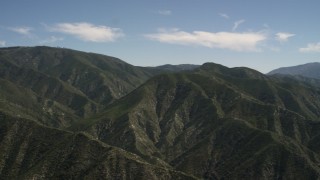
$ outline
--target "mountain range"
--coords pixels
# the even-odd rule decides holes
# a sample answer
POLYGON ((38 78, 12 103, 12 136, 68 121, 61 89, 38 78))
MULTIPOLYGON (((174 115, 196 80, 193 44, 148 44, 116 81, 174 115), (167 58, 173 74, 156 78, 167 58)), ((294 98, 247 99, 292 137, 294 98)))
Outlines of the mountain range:
POLYGON ((273 70, 267 74, 271 75, 276 74, 294 75, 298 76, 302 76, 310 78, 320 79, 320 64, 319 62, 315 62, 313 63, 309 63, 301 65, 280 68, 273 70))
POLYGON ((250 68, 228 68, 219 64, 207 63, 200 66, 194 65, 167 65, 156 67, 139 67, 128 64, 116 58, 92 53, 87 53, 63 48, 41 47, 13 47, 0 49, 0 157, 0 177, 7 179, 229 179, 316 179, 320 177, 320 87, 317 80, 284 75, 265 75, 250 68))

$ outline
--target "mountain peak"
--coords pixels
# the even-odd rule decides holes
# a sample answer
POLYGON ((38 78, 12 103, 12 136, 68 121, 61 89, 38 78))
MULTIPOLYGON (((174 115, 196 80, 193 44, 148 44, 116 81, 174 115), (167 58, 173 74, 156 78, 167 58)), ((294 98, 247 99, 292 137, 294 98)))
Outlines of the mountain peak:
POLYGON ((247 78, 258 79, 265 78, 265 76, 261 73, 253 69, 252 69, 245 67, 239 67, 229 68, 225 66, 218 64, 210 62, 211 63, 204 63, 199 69, 199 71, 204 71, 208 73, 214 73, 232 77, 237 78, 247 78))

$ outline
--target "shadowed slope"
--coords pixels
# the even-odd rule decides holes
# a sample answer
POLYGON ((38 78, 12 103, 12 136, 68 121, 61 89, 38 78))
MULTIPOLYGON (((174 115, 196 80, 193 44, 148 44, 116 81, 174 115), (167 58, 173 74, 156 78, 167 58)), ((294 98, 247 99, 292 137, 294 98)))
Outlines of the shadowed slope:
POLYGON ((173 170, 155 166, 147 163, 142 159, 136 155, 100 142, 83 133, 72 133, 55 129, 44 127, 32 121, 24 119, 16 118, 0 113, 0 153, 1 157, 0 164, 0 177, 7 179, 64 179, 157 179, 194 179, 194 178, 173 170))
POLYGON ((132 66, 118 59, 112 57, 61 48, 39 47, 13 47, 11 48, 0 48, 0 81, 2 90, 0 102, 0 108, 4 111, 12 112, 13 115, 25 115, 46 125, 63 128, 68 126, 73 122, 92 115, 98 112, 108 104, 125 95, 144 82, 150 77, 162 71, 145 68, 132 66), (17 93, 12 97, 10 90, 13 90, 17 93), (19 109, 19 114, 13 113, 18 112, 19 109))
POLYGON ((319 177, 320 119, 320 90, 316 80, 284 76, 267 76, 248 68, 228 68, 217 64, 207 63, 193 70, 159 75, 147 80, 150 77, 163 71, 161 69, 134 67, 115 58, 65 49, 44 47, 26 48, 0 48, 0 111, 5 112, 0 115, 0 155, 5 158, 0 159, 0 173, 6 178, 88 178, 169 179, 190 178, 187 174, 207 179, 315 179, 319 177), (72 130, 73 133, 45 127, 44 125, 72 130), (174 170, 184 171, 185 175, 174 170))
POLYGON ((193 72, 161 75, 156 76, 128 95, 108 107, 107 111, 103 113, 74 126, 75 129, 85 129, 100 140, 138 154, 150 162, 160 158, 180 170, 200 177, 231 178, 252 178, 250 179, 277 177, 304 177, 303 171, 298 170, 298 166, 303 166, 311 177, 316 177, 320 172, 317 164, 319 163, 318 154, 308 148, 310 140, 318 135, 313 129, 312 123, 318 123, 319 119, 320 91, 316 88, 312 89, 302 85, 290 86, 282 82, 275 81, 258 72, 245 68, 236 68, 230 69, 216 64, 206 64, 193 72), (282 162, 282 154, 288 154, 282 162), (219 165, 216 161, 220 161, 225 165, 219 165))

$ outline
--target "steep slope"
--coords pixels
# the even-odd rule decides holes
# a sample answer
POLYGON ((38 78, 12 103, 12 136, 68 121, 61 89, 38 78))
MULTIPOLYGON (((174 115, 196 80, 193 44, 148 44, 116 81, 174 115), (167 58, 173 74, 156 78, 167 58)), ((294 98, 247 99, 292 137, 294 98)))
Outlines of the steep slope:
POLYGON ((0 112, 0 157, 0 175, 1 179, 195 179, 182 173, 162 167, 155 166, 148 163, 136 155, 100 142, 83 133, 73 133, 45 127, 30 120, 19 118, 15 118, 0 112))
POLYGON ((318 145, 312 142, 319 138, 320 106, 320 90, 315 87, 287 83, 279 79, 275 80, 249 68, 234 68, 230 69, 216 64, 208 63, 193 72, 160 75, 153 78, 131 93, 108 107, 106 112, 85 120, 73 126, 73 130, 85 130, 100 140, 140 155, 150 163, 157 159, 162 159, 177 169, 199 177, 219 179, 226 178, 238 179, 303 178, 313 178, 320 175, 318 145))
POLYGON ((18 115, 24 117, 28 117, 37 120, 39 120, 45 124, 57 127, 67 125, 77 118, 84 117, 96 112, 98 107, 98 104, 89 99, 80 91, 58 79, 33 70, 32 69, 20 68, 5 60, 1 60, 0 63, 0 72, 1 94, 0 109, 10 111, 12 115, 18 115))
POLYGON ((285 67, 273 70, 267 74, 270 74, 268 75, 279 74, 294 75, 298 75, 306 77, 320 79, 320 64, 319 62, 315 62, 313 63, 309 63, 301 65, 289 67, 285 67))
POLYGON ((40 47, 15 47, 11 48, 0 48, 0 59, 14 64, 19 67, 33 70, 61 80, 81 91, 91 99, 98 103, 110 103, 115 98, 121 97, 131 91, 150 77, 156 73, 146 68, 136 67, 128 64, 116 58, 92 53, 88 53, 62 48, 40 47))
POLYGON ((305 76, 295 75, 277 74, 273 74, 268 76, 277 81, 279 81, 277 80, 284 82, 288 82, 292 84, 297 84, 314 87, 320 87, 320 79, 304 77, 305 76))
POLYGON ((301 77, 282 76, 278 75, 267 76, 248 68, 228 68, 217 64, 207 63, 193 70, 183 71, 184 66, 166 66, 155 68, 135 67, 115 58, 61 48, 37 47, 0 48, 0 157, 0 177, 7 179, 129 179, 186 179, 195 177, 207 179, 316 179, 320 177, 320 90, 318 80, 301 77), (156 75, 167 71, 176 72, 156 75))
POLYGON ((94 114, 98 112, 108 104, 125 95, 154 75, 162 71, 149 68, 135 67, 115 58, 91 53, 87 53, 63 48, 39 47, 12 47, 12 48, 0 48, 0 81, 1 85, 0 104, 0 109, 14 115, 31 118, 49 126, 58 127, 68 127, 71 123, 80 119, 94 114), (9 91, 16 92, 13 94, 9 91))

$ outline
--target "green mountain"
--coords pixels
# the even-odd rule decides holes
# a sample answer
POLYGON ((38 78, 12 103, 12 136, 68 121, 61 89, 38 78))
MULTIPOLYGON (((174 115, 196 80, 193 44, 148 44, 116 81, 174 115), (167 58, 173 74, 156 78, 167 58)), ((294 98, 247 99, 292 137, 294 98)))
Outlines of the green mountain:
POLYGON ((154 77, 128 95, 108 107, 107 111, 72 126, 75 131, 84 130, 100 140, 139 155, 152 164, 157 158, 166 162, 177 170, 202 178, 209 179, 276 179, 280 178, 297 179, 312 179, 320 175, 318 143, 315 143, 319 137, 320 103, 320 89, 302 84, 291 84, 281 80, 266 76, 256 71, 246 68, 234 68, 230 69, 219 65, 208 63, 193 72, 187 72, 172 74, 165 74, 154 77))
POLYGON ((174 170, 153 165, 146 162, 138 156, 120 149, 101 142, 84 133, 73 133, 56 129, 45 127, 33 121, 21 118, 17 118, 0 113, 0 157, 0 175, 1 179, 195 179, 183 173, 174 170))
POLYGON ((68 127, 71 122, 96 113, 115 100, 127 94, 154 75, 160 72, 160 70, 138 67, 133 66, 115 58, 91 53, 87 53, 63 48, 39 47, 12 47, 12 48, 0 48, 0 82, 1 84, 0 109, 9 112, 13 115, 25 116, 43 123, 43 124, 55 127, 68 127))
POLYGON ((316 179, 320 177, 320 88, 318 80, 301 77, 279 75, 269 76, 248 68, 229 68, 213 63, 206 63, 199 67, 189 66, 166 66, 145 68, 133 66, 115 58, 91 53, 87 53, 61 48, 39 47, 0 48, 0 157, 0 179, 198 179, 316 179))
POLYGON ((313 63, 309 63, 301 65, 289 67, 284 67, 273 70, 267 74, 270 74, 268 75, 280 74, 291 75, 295 75, 304 76, 304 77, 320 79, 320 64, 319 62, 315 62, 313 63))

